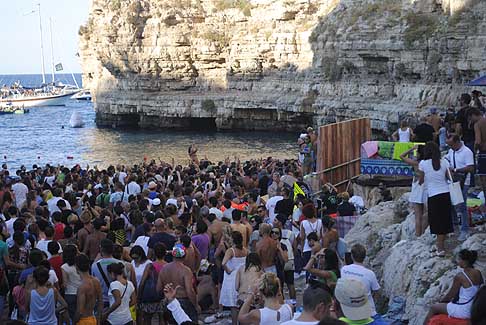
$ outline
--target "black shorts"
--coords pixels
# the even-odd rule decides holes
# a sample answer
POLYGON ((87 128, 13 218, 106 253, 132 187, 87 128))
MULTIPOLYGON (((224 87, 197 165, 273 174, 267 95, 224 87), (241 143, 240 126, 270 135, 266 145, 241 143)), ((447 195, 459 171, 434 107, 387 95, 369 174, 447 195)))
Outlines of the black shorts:
POLYGON ((479 152, 477 160, 477 174, 479 175, 486 176, 486 152, 482 151, 484 152, 479 152))
POLYGON ((289 285, 293 285, 294 283, 294 271, 292 270, 288 270, 290 271, 284 271, 284 280, 285 284, 289 285))

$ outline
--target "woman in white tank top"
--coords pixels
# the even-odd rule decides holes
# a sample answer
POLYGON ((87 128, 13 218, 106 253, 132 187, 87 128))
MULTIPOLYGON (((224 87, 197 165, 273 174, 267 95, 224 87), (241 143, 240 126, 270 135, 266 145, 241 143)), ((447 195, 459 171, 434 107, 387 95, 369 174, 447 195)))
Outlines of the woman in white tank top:
POLYGON ((395 132, 393 133, 392 138, 394 141, 403 142, 410 142, 412 139, 414 135, 412 129, 408 126, 408 122, 406 120, 402 120, 400 124, 400 128, 395 132))
POLYGON ((238 317, 238 321, 242 324, 277 325, 292 319, 293 315, 292 307, 287 304, 282 304, 283 300, 282 294, 279 281, 277 275, 273 273, 265 273, 260 279, 258 287, 258 291, 264 300, 264 308, 251 310, 249 309, 254 302, 255 294, 249 294, 241 308, 238 317))

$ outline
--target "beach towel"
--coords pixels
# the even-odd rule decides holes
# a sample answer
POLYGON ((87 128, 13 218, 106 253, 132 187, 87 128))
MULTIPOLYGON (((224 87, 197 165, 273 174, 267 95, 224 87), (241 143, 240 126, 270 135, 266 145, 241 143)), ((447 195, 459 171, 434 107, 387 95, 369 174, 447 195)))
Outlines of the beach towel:
POLYGON ((467 325, 469 324, 469 320, 465 319, 452 318, 447 315, 443 314, 441 315, 436 315, 431 318, 428 324, 429 325, 467 325))
POLYGON ((369 158, 377 154, 378 152, 378 141, 367 141, 361 145, 361 157, 368 158, 369 158))
POLYGON ((408 142, 396 142, 394 146, 393 154, 392 159, 397 160, 401 160, 400 155, 414 147, 414 143, 408 142))
POLYGON ((395 143, 393 142, 378 141, 378 153, 381 158, 386 159, 392 159, 393 155, 393 152, 395 143))

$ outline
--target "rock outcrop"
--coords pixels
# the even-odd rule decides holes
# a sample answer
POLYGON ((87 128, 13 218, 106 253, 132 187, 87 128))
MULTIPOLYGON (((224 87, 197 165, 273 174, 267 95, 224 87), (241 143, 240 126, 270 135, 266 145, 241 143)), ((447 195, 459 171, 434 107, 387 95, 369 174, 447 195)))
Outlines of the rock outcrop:
POLYGON ((386 309, 386 302, 396 297, 402 297, 405 301, 405 312, 403 319, 414 325, 422 324, 430 305, 438 301, 449 289, 452 284, 452 279, 458 271, 454 255, 464 248, 477 250, 480 258, 476 266, 485 273, 486 269, 486 235, 484 231, 484 226, 476 233, 461 244, 454 240, 457 236, 453 234, 448 241, 448 248, 453 252, 445 258, 436 257, 429 251, 435 242, 428 229, 422 237, 416 238, 414 214, 406 209, 409 194, 406 194, 396 202, 382 203, 372 208, 360 218, 354 227, 347 235, 345 239, 350 246, 356 243, 360 243, 366 246, 368 253, 368 264, 374 270, 381 282, 383 299, 381 303, 381 308, 386 309))
POLYGON ((296 129, 312 123, 317 124, 359 116, 370 116, 374 130, 384 132, 402 116, 419 111, 429 105, 450 106, 464 89, 464 83, 486 70, 485 52, 486 42, 486 2, 476 0, 156 0, 92 0, 88 23, 80 28, 80 53, 83 70, 83 83, 92 91, 99 125, 138 125, 144 127, 197 127, 227 129, 296 129))

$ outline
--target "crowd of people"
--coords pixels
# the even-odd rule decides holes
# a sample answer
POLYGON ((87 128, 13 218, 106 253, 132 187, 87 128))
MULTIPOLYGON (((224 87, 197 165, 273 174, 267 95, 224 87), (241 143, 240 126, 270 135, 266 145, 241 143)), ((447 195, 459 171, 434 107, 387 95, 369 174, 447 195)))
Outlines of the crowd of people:
MULTIPOLYGON (((339 193, 331 184, 325 184, 318 200, 307 191, 303 177, 315 169, 315 132, 309 128, 300 138, 303 157, 299 160, 276 160, 271 158, 245 161, 226 159, 217 163, 198 158, 198 149, 192 145, 188 151, 191 162, 186 166, 154 160, 131 166, 110 166, 104 170, 95 167, 33 166, 29 171, 24 165, 12 175, 5 164, 0 172, 0 308, 12 324, 109 324, 116 325, 166 323, 188 324, 209 323, 230 315, 232 324, 281 324, 292 325, 315 324, 388 324, 378 312, 375 300, 381 288, 374 272, 365 266, 366 248, 358 243, 348 250, 336 230, 335 217, 358 215, 365 207, 363 199, 348 192, 339 193), (296 279, 306 280, 301 301, 297 294, 296 279)), ((423 190, 416 200, 416 210, 428 203, 428 221, 418 214, 417 235, 421 234, 430 223, 431 233, 437 235, 437 256, 445 256, 444 236, 452 230, 452 217, 447 217, 451 205, 446 173, 452 167, 441 155, 439 145, 430 140, 420 151, 419 159, 412 157, 412 151, 402 155, 403 159, 416 167, 418 177, 412 192, 418 187, 423 190)), ((458 256, 458 264, 464 271, 457 275, 450 291, 439 304, 433 306, 426 320, 437 314, 446 313, 457 318, 471 318, 472 325, 485 323, 486 316, 480 306, 484 305, 486 296, 480 272, 473 267, 478 254, 464 249, 458 256)), ((451 171, 452 175, 472 173, 469 160, 461 155, 468 146, 463 136, 471 128, 475 130, 475 148, 486 153, 486 142, 482 144, 484 119, 472 108, 463 114, 468 128, 447 132, 448 156, 454 164, 451 171)), ((464 177, 464 185, 469 184, 474 177, 464 177)), ((416 131, 407 140, 422 133, 416 131)), ((392 198, 383 194, 384 201, 392 198)), ((464 210, 456 207, 458 215, 464 210)))

